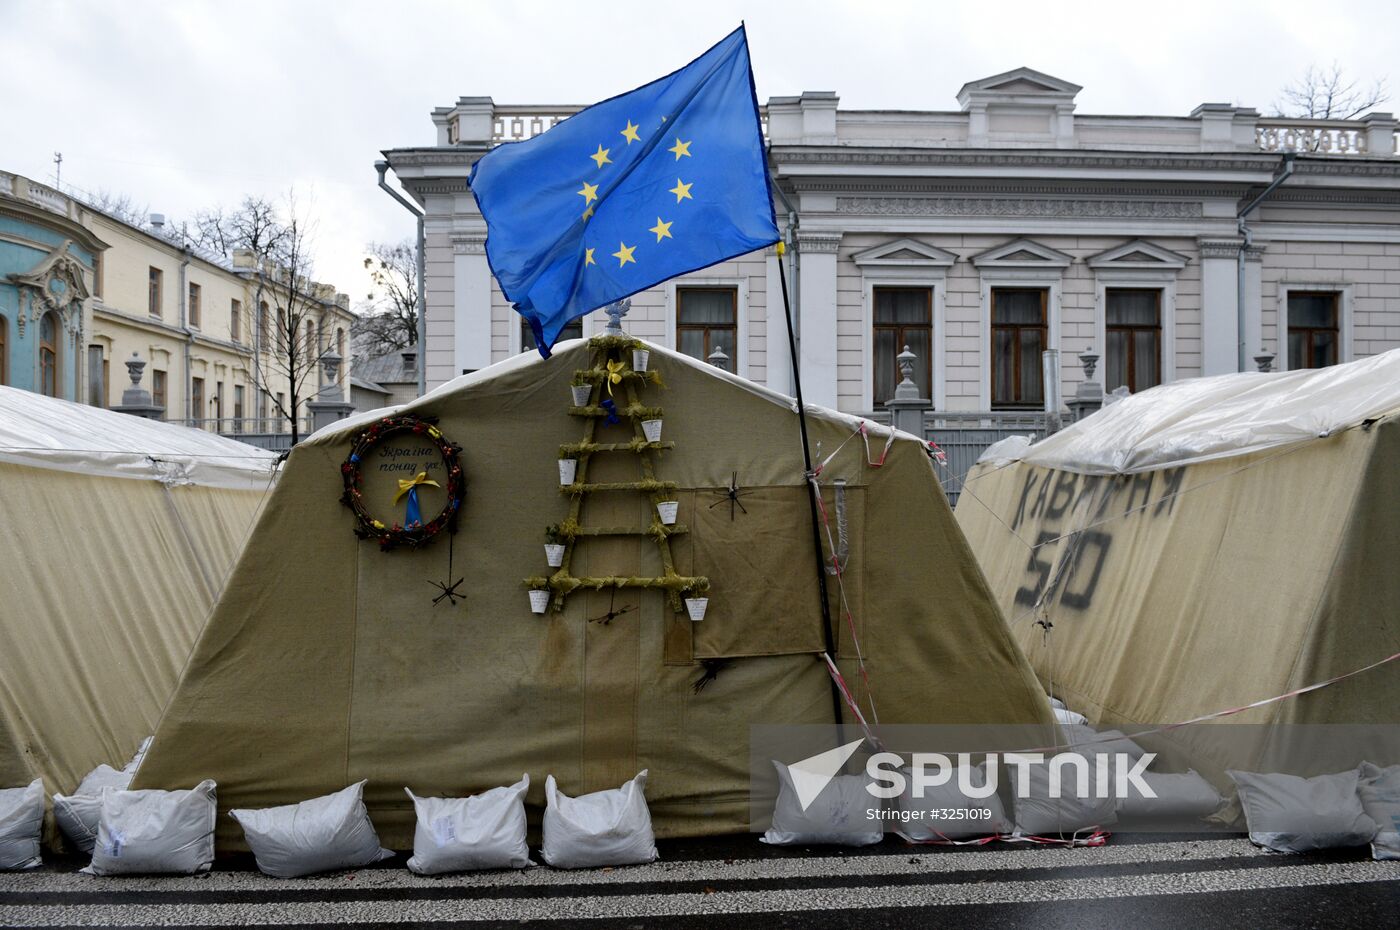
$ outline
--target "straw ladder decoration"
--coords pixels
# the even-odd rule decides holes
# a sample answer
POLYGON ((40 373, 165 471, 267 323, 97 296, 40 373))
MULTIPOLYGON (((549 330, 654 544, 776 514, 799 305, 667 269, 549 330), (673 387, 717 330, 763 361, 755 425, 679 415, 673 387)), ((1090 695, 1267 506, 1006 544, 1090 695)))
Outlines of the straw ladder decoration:
POLYGON ((709 589, 709 579, 701 576, 681 576, 675 570, 668 538, 690 532, 685 525, 662 523, 655 505, 679 488, 677 483, 656 478, 654 453, 675 447, 674 441, 648 441, 641 421, 662 418, 662 408, 642 405, 638 397, 638 384, 661 385, 659 375, 655 371, 638 372, 628 367, 610 371, 606 362, 616 362, 644 344, 628 337, 600 336, 589 340, 594 353, 591 368, 575 372, 575 381, 593 385, 588 406, 570 406, 569 415, 585 419, 582 441, 559 446, 559 457, 578 459, 574 482, 559 489, 571 498, 569 515, 555 530, 566 546, 561 566, 549 576, 533 576, 524 580, 529 589, 552 591, 553 611, 562 612, 568 595, 579 589, 664 589, 673 612, 682 613, 682 594, 701 595, 709 589), (663 570, 662 576, 617 576, 575 577, 571 572, 572 557, 579 541, 600 536, 632 536, 653 538, 658 548, 663 570), (591 493, 633 491, 647 494, 652 504, 649 527, 588 527, 580 521, 584 501, 591 493), (617 416, 631 419, 635 436, 630 442, 600 443, 595 441, 597 422, 614 414, 602 406, 603 387, 613 375, 620 375, 627 405, 614 407, 617 416), (640 479, 632 482, 588 483, 587 474, 592 455, 628 452, 639 456, 640 479))

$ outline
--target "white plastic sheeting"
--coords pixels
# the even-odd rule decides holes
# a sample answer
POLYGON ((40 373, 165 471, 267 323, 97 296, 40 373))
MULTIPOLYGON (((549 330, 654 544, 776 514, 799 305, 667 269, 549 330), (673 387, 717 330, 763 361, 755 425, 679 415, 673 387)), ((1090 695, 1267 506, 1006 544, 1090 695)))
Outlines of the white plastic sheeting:
POLYGON ((1322 369, 1280 373, 1245 373, 1184 380, 1161 386, 1128 397, 1059 432, 1019 451, 1008 441, 990 447, 980 461, 998 464, 1019 460, 1037 466, 1087 474, 1129 474, 1254 453, 1329 435, 1338 430, 1400 410, 1400 353, 1399 349, 1366 359, 1322 369))
POLYGON ((14 388, 0 387, 0 462, 99 476, 139 479, 231 489, 263 489, 269 484, 277 457, 275 453, 200 430, 65 401, 14 388))

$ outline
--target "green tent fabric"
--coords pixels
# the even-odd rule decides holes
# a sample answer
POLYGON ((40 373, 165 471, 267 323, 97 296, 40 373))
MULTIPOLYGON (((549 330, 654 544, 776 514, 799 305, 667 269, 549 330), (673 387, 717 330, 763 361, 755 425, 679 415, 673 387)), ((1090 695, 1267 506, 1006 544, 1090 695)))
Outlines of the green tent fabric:
MULTIPOLYGON (((460 445, 467 490, 457 533, 414 550, 386 550, 354 536, 352 514, 342 503, 342 467, 355 436, 387 410, 323 431, 296 447, 166 710, 135 786, 177 787, 215 778, 221 809, 289 804, 369 778, 365 801, 386 844, 410 846, 414 813, 402 790, 458 796, 533 776, 529 803, 538 810, 547 773, 570 795, 614 786, 647 767, 649 800, 659 836, 742 832, 748 822, 749 725, 832 721, 831 681, 819 654, 825 649, 795 408, 791 399, 654 345, 650 363, 665 385, 642 387, 640 402, 663 409, 663 439, 676 445, 656 455, 656 478, 676 482, 682 533, 669 540, 677 573, 710 579, 708 614, 697 624, 671 610, 661 590, 578 591, 546 615, 531 614, 524 579, 545 573, 545 530, 569 514, 556 463, 560 445, 579 441, 585 421, 570 414, 570 381, 594 359, 583 340, 562 344, 548 361, 525 355, 458 379, 393 413, 433 418, 445 436, 460 445), (439 583, 460 579, 464 601, 434 603, 439 583), (725 490, 733 481, 742 490, 732 510, 725 490), (718 675, 696 690, 709 667, 718 675)), ((825 507, 835 522, 838 478, 846 526, 844 587, 882 723, 1046 723, 1049 707, 1002 619, 942 494, 921 441, 899 434, 881 468, 870 466, 853 417, 811 409, 811 442, 832 458, 821 475, 825 507)), ((619 536, 582 539, 573 556, 574 575, 657 575, 662 567, 654 540, 619 536)), ((644 494, 621 490, 588 495, 579 522, 594 527, 647 526, 653 510, 644 494)), ((394 479, 411 477, 389 449, 387 480, 365 478, 367 507, 401 521, 394 479)), ((589 482, 637 480, 639 463, 632 452, 594 455, 589 482)), ((843 622, 836 631, 839 665, 863 707, 869 706, 850 631, 843 622)), ((442 508, 445 493, 426 484, 418 488, 425 520, 442 508)), ((626 418, 617 426, 599 425, 598 442, 628 442, 634 427, 626 418)), ((221 849, 242 848, 234 826, 221 817, 221 849)), ((873 426, 876 455, 889 432, 873 426)), ((831 597, 838 618, 841 589, 833 581, 831 597)))

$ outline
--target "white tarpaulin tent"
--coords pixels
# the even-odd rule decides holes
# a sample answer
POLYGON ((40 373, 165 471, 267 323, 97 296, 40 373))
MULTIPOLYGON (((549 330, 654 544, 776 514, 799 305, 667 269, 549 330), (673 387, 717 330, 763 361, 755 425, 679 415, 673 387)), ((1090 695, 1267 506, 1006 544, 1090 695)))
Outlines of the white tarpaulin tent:
POLYGON ((0 702, 0 787, 18 786, 42 776, 47 792, 71 792, 89 770, 101 762, 120 764, 154 728, 203 623, 274 479, 276 454, 203 432, 0 386, 0 702))

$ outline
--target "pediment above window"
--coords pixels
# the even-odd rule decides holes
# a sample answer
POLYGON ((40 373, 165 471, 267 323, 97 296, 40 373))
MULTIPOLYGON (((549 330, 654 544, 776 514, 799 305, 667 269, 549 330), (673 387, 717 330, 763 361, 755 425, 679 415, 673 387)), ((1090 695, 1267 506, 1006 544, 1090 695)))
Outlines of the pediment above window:
POLYGON ((1086 259, 1086 263, 1095 270, 1118 269, 1140 271, 1152 270, 1161 271, 1180 271, 1189 261, 1189 257, 1139 238, 1086 259))
POLYGON ((967 83, 958 92, 958 101, 964 110, 977 106, 1017 103, 1022 105, 1072 103, 1081 86, 1027 67, 1022 67, 1013 70, 967 83))
POLYGON ((1072 263, 1073 257, 1065 253, 1028 239, 1017 239, 972 257, 972 264, 980 269, 1011 268, 1063 268, 1072 263))
POLYGON ((856 265, 865 268, 945 269, 952 266, 957 260, 957 254, 911 239, 905 238, 868 249, 853 255, 852 260, 856 265))

